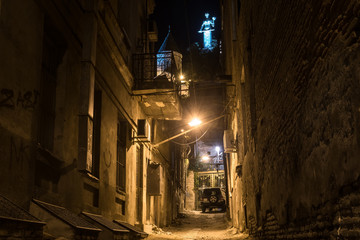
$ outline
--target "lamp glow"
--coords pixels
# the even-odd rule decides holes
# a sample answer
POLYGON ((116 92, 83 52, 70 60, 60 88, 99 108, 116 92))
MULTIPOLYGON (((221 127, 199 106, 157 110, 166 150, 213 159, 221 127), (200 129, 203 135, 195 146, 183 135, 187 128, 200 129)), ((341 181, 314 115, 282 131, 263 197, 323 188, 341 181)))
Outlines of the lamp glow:
POLYGON ((220 147, 218 146, 216 146, 215 149, 218 154, 219 154, 220 150, 220 147))
POLYGON ((190 124, 188 125, 192 127, 200 125, 202 122, 202 121, 197 118, 193 118, 195 119, 191 119, 193 120, 187 124, 190 124))
POLYGON ((179 77, 181 81, 182 80, 185 78, 184 75, 181 74, 179 77))
POLYGON ((209 159, 209 157, 205 155, 206 156, 202 156, 201 160, 202 158, 202 161, 207 162, 209 159))

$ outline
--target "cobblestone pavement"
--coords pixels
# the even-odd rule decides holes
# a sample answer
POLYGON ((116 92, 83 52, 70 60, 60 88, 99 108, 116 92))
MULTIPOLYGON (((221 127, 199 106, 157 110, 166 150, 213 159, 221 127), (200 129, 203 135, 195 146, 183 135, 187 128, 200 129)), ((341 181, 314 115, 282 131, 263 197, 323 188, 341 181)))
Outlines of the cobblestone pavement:
POLYGON ((149 235, 148 240, 163 239, 176 239, 193 240, 197 239, 202 240, 212 240, 219 239, 224 240, 241 239, 245 239, 249 236, 245 234, 239 234, 235 228, 229 227, 226 218, 225 213, 214 212, 208 213, 202 213, 199 211, 186 211, 182 217, 178 218, 172 226, 161 229, 154 226, 153 229, 153 233, 149 235))

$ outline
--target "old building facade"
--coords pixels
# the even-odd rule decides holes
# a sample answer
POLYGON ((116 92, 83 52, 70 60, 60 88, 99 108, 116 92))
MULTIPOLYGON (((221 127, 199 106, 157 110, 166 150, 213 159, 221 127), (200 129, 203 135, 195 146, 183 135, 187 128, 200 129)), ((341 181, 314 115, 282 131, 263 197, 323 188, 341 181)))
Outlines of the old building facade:
POLYGON ((359 239, 359 178, 360 174, 359 161, 359 95, 360 91, 359 64, 359 12, 360 6, 358 1, 286 1, 278 2, 270 1, 222 0, 224 60, 227 74, 232 76, 232 84, 228 86, 228 98, 233 101, 228 108, 227 129, 232 131, 233 136, 228 143, 227 165, 229 170, 227 174, 230 200, 230 215, 234 226, 262 239, 359 239))
MULTIPOLYGON (((136 63, 146 67, 147 59, 133 57, 154 52, 157 39, 157 28, 152 16, 155 5, 153 0, 135 1, 109 0, 46 1, 38 0, 23 1, 0 0, 0 139, 1 143, 0 194, 6 198, 6 203, 11 202, 28 211, 38 220, 38 226, 44 224, 45 211, 59 212, 55 218, 61 219, 64 214, 74 214, 75 219, 82 213, 88 214, 88 221, 117 221, 136 226, 141 230, 152 224, 163 226, 168 224, 177 216, 180 197, 175 197, 179 187, 176 183, 177 169, 176 149, 169 142, 155 148, 151 144, 166 138, 163 132, 171 126, 167 120, 181 119, 181 110, 176 82, 181 66, 181 54, 167 51, 170 61, 168 66, 175 65, 166 77, 168 81, 166 86, 150 84, 137 84, 144 80, 143 75, 134 74, 136 63), (159 89, 171 89, 170 93, 158 95, 159 89)), ((62 234, 57 230, 45 225, 44 232, 56 238, 62 234)), ((156 70, 156 60, 151 59, 154 69, 150 74, 159 74, 156 70)), ((95 226, 90 236, 95 237, 98 230, 95 226)), ((7 220, 13 216, 0 216, 7 220)), ((75 237, 69 233, 68 238, 75 237)))

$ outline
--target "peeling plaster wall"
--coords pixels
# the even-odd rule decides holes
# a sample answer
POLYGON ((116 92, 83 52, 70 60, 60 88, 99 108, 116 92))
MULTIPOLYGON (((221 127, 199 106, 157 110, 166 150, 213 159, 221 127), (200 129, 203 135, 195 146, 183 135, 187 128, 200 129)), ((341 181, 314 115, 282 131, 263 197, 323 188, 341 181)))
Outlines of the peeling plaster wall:
MULTIPOLYGON (((132 136, 128 136, 126 163, 126 192, 116 191, 117 124, 119 112, 125 117, 131 128, 135 131, 137 119, 150 118, 145 115, 138 102, 141 98, 132 96, 131 53, 147 46, 138 46, 138 39, 142 38, 146 2, 136 3, 132 1, 130 9, 118 7, 118 1, 38 1, 2 0, 0 7, 0 150, 1 155, 0 182, 0 193, 28 210, 31 197, 64 207, 76 213, 85 211, 103 215, 107 219, 118 219, 136 225, 137 209, 136 193, 137 185, 136 147, 140 144, 132 142, 132 136), (54 147, 50 151, 40 148, 38 141, 38 129, 42 129, 39 119, 40 110, 39 105, 43 63, 44 27, 48 23, 48 35, 55 34, 55 42, 60 41, 67 46, 56 69, 54 137, 54 147), (102 91, 99 162, 99 178, 86 172, 79 164, 79 141, 92 142, 92 125, 83 132, 78 119, 84 117, 93 121, 90 111, 80 115, 80 108, 92 108, 93 100, 89 93, 92 89, 92 79, 96 90, 102 91), (130 31, 128 40, 120 28, 122 23, 130 31), (123 11, 130 17, 123 22, 123 15, 117 19, 116 13, 123 11), (89 66, 90 71, 84 71, 84 65, 89 66), (125 204, 125 214, 123 214, 121 204, 125 204), (47 166, 38 168, 38 162, 47 166), (83 104, 85 98, 89 98, 87 103, 83 104)), ((162 196, 157 199, 157 224, 168 225, 174 217, 172 203, 171 153, 170 144, 164 144, 161 149, 163 156, 150 152, 148 143, 144 149, 143 160, 142 207, 142 216, 139 222, 140 227, 146 223, 146 177, 148 159, 161 163, 164 169, 162 176, 162 196)), ((167 138, 162 134, 164 122, 158 122, 157 131, 161 139, 167 138)))
POLYGON ((43 20, 37 5, 30 1, 25 3, 18 7, 16 1, 5 1, 1 3, 0 22, 0 50, 1 54, 0 61, 0 138, 1 145, 0 150, 1 155, 0 184, 1 193, 7 195, 11 198, 18 199, 17 203, 23 207, 28 200, 29 184, 33 176, 30 173, 29 169, 33 168, 33 164, 29 161, 34 153, 32 143, 33 119, 35 115, 38 102, 39 84, 38 80, 40 76, 39 67, 41 63, 41 50, 42 27, 43 20), (10 180, 19 191, 14 192, 11 186, 6 183, 10 180), (31 94, 26 104, 22 100, 26 93, 31 94), (31 18, 31 24, 23 25, 23 22, 29 22, 31 18), (19 12, 19 15, 12 14, 15 10, 19 12), (22 83, 24 79, 27 79, 26 83, 22 83))
POLYGON ((190 171, 189 169, 186 180, 186 201, 185 208, 188 210, 195 210, 196 195, 195 191, 194 178, 194 171, 190 171))
MULTIPOLYGON (((149 156, 150 163, 160 164, 160 182, 159 191, 160 195, 147 195, 147 200, 146 204, 149 209, 147 213, 147 224, 154 224, 160 227, 163 227, 169 225, 173 219, 177 218, 177 213, 174 208, 178 203, 179 205, 176 190, 179 186, 175 183, 179 176, 178 173, 178 169, 174 169, 171 161, 177 161, 177 164, 182 164, 182 159, 172 157, 172 153, 176 151, 176 148, 173 143, 168 142, 158 146, 157 150, 154 149, 149 156)), ((153 142, 156 143, 160 142, 170 137, 173 130, 173 125, 167 121, 154 119, 153 122, 154 129, 153 130, 153 142)), ((149 181, 151 181, 151 177, 150 177, 149 181)))
MULTIPOLYGON (((237 204, 246 204, 248 228, 255 235, 284 237, 292 240, 289 227, 294 227, 294 232, 324 232, 323 237, 336 234, 331 231, 340 226, 332 220, 342 211, 336 207, 342 198, 347 198, 359 190, 355 186, 359 183, 360 166, 358 162, 360 137, 359 132, 360 81, 359 68, 360 57, 359 44, 359 14, 360 6, 357 1, 282 1, 224 1, 224 13, 234 12, 225 16, 224 25, 227 71, 233 75, 233 80, 236 86, 236 95, 232 98, 240 104, 241 117, 234 115, 230 118, 236 122, 237 128, 244 123, 244 130, 239 132, 239 161, 243 163, 242 187, 237 190, 241 192, 243 200, 237 204), (325 229, 311 227, 310 223, 316 223, 316 218, 327 219, 325 229), (271 231, 265 226, 276 226, 277 231, 271 231), (243 66, 244 76, 239 75, 243 66), (300 226, 309 226, 306 230, 300 226), (268 222, 277 222, 272 225, 268 222)), ((357 227, 345 226, 349 231, 357 227)), ((356 201, 347 206, 355 207, 356 201)), ((351 236, 345 231, 342 236, 351 236)), ((318 236, 309 234, 309 238, 318 236)))

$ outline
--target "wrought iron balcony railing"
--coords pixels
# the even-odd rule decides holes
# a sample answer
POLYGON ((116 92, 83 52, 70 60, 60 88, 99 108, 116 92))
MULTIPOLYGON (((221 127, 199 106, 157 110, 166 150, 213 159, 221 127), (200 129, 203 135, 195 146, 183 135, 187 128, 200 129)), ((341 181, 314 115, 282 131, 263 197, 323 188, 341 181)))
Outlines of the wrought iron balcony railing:
POLYGON ((135 54, 133 56, 133 64, 134 86, 134 90, 158 89, 159 90, 168 89, 179 90, 180 85, 179 76, 181 73, 182 64, 181 63, 181 55, 175 52, 171 51, 163 51, 165 52, 157 53, 135 54))

